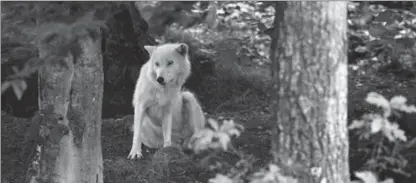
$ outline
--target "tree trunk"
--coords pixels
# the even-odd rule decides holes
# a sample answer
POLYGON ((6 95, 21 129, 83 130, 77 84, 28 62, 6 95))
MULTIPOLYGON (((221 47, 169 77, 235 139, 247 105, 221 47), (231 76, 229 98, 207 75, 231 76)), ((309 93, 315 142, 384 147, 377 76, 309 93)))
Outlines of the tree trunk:
MULTIPOLYGON (((48 169, 40 172, 40 177, 44 177, 41 182, 54 182, 65 183, 72 182, 103 183, 103 164, 101 146, 101 111, 103 92, 103 79, 104 81, 101 47, 101 41, 89 38, 80 38, 78 43, 82 51, 79 55, 69 55, 64 59, 69 68, 66 68, 61 65, 47 66, 39 72, 39 109, 52 108, 54 113, 64 116, 61 123, 69 129, 69 133, 61 138, 55 139, 57 147, 54 149, 57 157, 49 158, 49 161, 42 161, 43 156, 41 156, 41 162, 48 162, 39 166, 42 167, 49 167, 48 169)), ((40 50, 40 57, 45 58, 49 53, 47 47, 43 45, 40 50)), ((47 146, 41 146, 40 154, 47 152, 47 146)))
POLYGON ((118 115, 125 115, 133 113, 133 108, 131 104, 134 88, 142 65, 148 60, 149 56, 147 52, 144 48, 144 45, 154 45, 156 42, 150 36, 148 32, 147 24, 133 5, 134 2, 126 2, 129 6, 124 4, 113 8, 117 10, 117 13, 112 14, 106 23, 109 29, 108 35, 106 35, 104 40, 105 50, 103 54, 103 59, 105 75, 105 86, 103 109, 103 117, 106 118, 115 117, 118 115))
POLYGON ((302 183, 320 183, 324 182, 333 183, 349 182, 347 119, 347 51, 346 41, 347 21, 347 7, 346 2, 279 2, 276 8, 276 18, 280 18, 276 25, 280 29, 275 31, 273 36, 279 38, 274 59, 274 83, 273 87, 275 95, 273 120, 276 124, 273 134, 272 147, 272 153, 277 164, 286 167, 297 168, 296 173, 290 173, 302 183))

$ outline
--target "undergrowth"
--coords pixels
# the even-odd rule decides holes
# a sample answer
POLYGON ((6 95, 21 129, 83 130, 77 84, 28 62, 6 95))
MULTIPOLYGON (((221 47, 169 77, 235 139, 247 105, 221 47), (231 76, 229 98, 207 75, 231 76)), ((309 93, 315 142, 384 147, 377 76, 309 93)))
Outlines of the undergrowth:
POLYGON ((198 63, 191 66, 200 68, 193 70, 198 72, 192 77, 197 78, 198 86, 194 89, 200 101, 203 105, 205 112, 217 114, 221 113, 224 114, 228 112, 239 112, 252 110, 255 108, 260 108, 268 105, 268 96, 271 79, 269 72, 269 68, 251 65, 249 66, 244 65, 239 62, 239 57, 236 56, 238 51, 238 46, 242 40, 234 39, 225 32, 215 32, 203 27, 199 27, 187 29, 186 30, 175 25, 168 27, 164 35, 158 39, 160 43, 171 42, 184 42, 190 47, 190 58, 192 63, 198 63), (213 62, 213 65, 201 64, 201 62, 213 62))
MULTIPOLYGON (((382 114, 372 113, 364 115, 362 119, 353 121, 349 128, 354 134, 359 136, 360 141, 371 141, 358 149, 362 152, 370 152, 369 158, 366 162, 365 167, 359 171, 354 172, 355 176, 361 180, 354 180, 353 183, 395 183, 391 177, 381 176, 387 170, 393 171, 397 173, 405 173, 404 169, 406 166, 406 159, 400 155, 400 152, 415 144, 416 139, 409 142, 405 133, 399 126, 400 124, 390 118, 393 115, 402 115, 402 113, 416 113, 416 106, 406 104, 407 100, 404 96, 396 96, 388 100, 378 93, 370 92, 366 97, 365 101, 371 104, 382 108, 382 114)), ((239 183, 249 180, 250 183, 266 183, 270 182, 289 183, 294 183, 299 182, 295 179, 287 176, 282 173, 282 168, 275 164, 271 164, 266 168, 261 169, 251 175, 247 174, 250 165, 249 160, 240 159, 227 173, 219 173, 214 177, 209 180, 209 183, 239 183)), ((218 142, 228 143, 231 137, 221 137, 218 142)), ((230 134, 235 134, 239 135, 241 133, 236 129, 232 129, 230 134)), ((217 149, 227 150, 227 145, 217 146, 217 149)), ((204 135, 199 134, 195 136, 204 139, 204 135)), ((215 120, 209 123, 216 125, 215 120)), ((207 143, 211 141, 206 140, 202 142, 207 143)), ((205 144, 204 147, 213 147, 205 144)), ((218 125, 215 129, 221 129, 218 125)), ((213 135, 205 135, 209 138, 213 135)), ((241 153, 239 157, 244 157, 241 153)), ((224 123, 225 126, 229 123, 224 123)), ((228 133, 223 133, 224 136, 228 133)))
POLYGON ((207 77, 205 82, 200 86, 198 93, 205 108, 207 113, 213 113, 218 115, 220 113, 234 112, 246 110, 253 110, 258 107, 261 108, 269 105, 268 102, 269 92, 267 91, 269 86, 267 79, 262 79, 255 75, 249 72, 236 71, 236 69, 223 67, 216 67, 216 73, 212 76, 207 77))
POLYGON ((374 105, 382 109, 380 113, 376 113, 376 112, 364 114, 361 119, 352 121, 354 122, 349 126, 352 136, 357 147, 352 148, 351 155, 361 157, 365 160, 365 162, 360 169, 362 170, 374 172, 382 178, 385 179, 395 175, 409 177, 411 173, 406 170, 408 167, 408 157, 405 156, 404 152, 408 151, 410 147, 415 144, 415 139, 409 139, 410 135, 405 133, 403 124, 398 121, 405 113, 416 113, 416 107, 413 105, 407 105, 407 99, 402 96, 395 96, 388 100, 380 94, 374 92, 370 92, 365 99, 367 103, 374 105))

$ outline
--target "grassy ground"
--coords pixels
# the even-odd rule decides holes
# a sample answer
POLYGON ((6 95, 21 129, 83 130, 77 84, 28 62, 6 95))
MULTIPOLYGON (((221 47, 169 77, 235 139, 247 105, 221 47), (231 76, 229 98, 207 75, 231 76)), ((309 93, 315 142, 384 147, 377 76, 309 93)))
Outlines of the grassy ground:
MULTIPOLYGON (((244 125, 245 131, 235 142, 235 147, 255 159, 253 170, 265 166, 270 158, 269 152, 270 148, 270 123, 268 119, 270 115, 269 98, 269 91, 267 85, 269 81, 267 68, 241 67, 236 67, 232 63, 227 65, 227 60, 232 59, 230 55, 219 55, 224 60, 219 60, 220 64, 215 75, 208 78, 203 82, 201 88, 196 91, 205 111, 212 116, 220 116, 233 118, 237 122, 244 125)), ((105 183, 126 182, 136 182, 145 178, 140 173, 146 170, 147 165, 150 161, 151 153, 145 153, 144 160, 132 161, 126 158, 130 149, 131 141, 131 134, 126 130, 125 125, 104 122, 102 131, 105 183)), ((369 73, 361 74, 350 71, 349 76, 349 119, 355 119, 368 109, 364 102, 365 95, 371 91, 378 91, 389 98, 394 94, 401 94, 408 97, 411 103, 416 103, 416 80, 404 80, 385 73, 369 73)), ((22 176, 25 170, 25 147, 21 144, 26 126, 25 121, 17 122, 2 119, 2 158, 2 182, 22 182, 22 176)), ((209 178, 215 176, 211 172, 188 172, 199 181, 204 182, 209 178)))

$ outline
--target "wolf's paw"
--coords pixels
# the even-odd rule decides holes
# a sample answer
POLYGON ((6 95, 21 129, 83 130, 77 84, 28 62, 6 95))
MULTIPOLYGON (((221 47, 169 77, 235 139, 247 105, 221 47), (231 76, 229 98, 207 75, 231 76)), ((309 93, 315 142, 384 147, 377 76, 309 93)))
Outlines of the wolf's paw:
POLYGON ((141 149, 132 149, 129 154, 128 157, 128 159, 139 159, 143 157, 142 154, 141 149))
POLYGON ((164 142, 163 147, 167 147, 172 145, 172 142, 170 141, 166 142, 164 142))

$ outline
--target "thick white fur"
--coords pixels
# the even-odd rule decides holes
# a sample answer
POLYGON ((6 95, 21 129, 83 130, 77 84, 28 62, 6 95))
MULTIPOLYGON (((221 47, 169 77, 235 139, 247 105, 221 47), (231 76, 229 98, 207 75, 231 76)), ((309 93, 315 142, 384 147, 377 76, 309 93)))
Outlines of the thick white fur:
POLYGON ((188 139, 197 131, 205 126, 205 119, 200 105, 197 99, 191 92, 181 90, 182 86, 190 75, 191 69, 191 64, 188 58, 188 45, 181 43, 171 43, 157 46, 144 46, 150 55, 149 61, 142 66, 140 74, 136 84, 133 99, 134 113, 133 136, 132 147, 128 157, 129 159, 142 158, 141 146, 143 142, 148 147, 155 148, 165 147, 175 143, 179 144, 188 139), (156 81, 157 77, 163 77, 166 82, 165 86, 160 84, 156 81))

